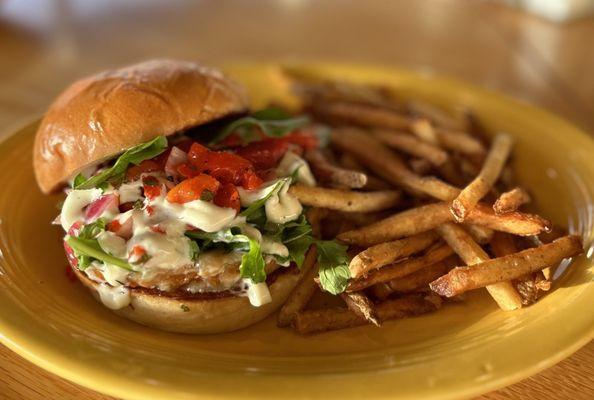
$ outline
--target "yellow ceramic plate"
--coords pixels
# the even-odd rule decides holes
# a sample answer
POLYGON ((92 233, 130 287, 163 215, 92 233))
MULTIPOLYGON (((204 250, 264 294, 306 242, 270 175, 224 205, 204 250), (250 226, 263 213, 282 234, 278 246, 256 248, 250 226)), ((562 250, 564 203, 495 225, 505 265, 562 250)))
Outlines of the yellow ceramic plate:
MULTIPOLYGON (((2 254, 0 274, 0 332, 3 343, 43 368, 87 387, 116 396, 131 399, 175 399, 225 397, 268 398, 388 398, 443 399, 467 397, 508 385, 554 364, 588 342, 593 337, 594 271, 591 260, 583 257, 576 260, 551 293, 532 307, 509 313, 500 312, 488 297, 478 290, 468 302, 448 305, 436 314, 387 323, 384 328, 365 327, 301 338, 290 331, 277 329, 272 318, 246 330, 217 336, 187 336, 158 332, 116 317, 97 303, 80 285, 67 280, 59 229, 48 224, 55 216, 57 199, 41 196, 34 181, 30 156, 35 124, 20 131, 0 145, 0 242, 2 254)), ((454 81, 425 77, 396 70, 330 65, 300 66, 314 76, 386 84, 398 89, 403 96, 419 97, 450 108, 455 104, 473 108, 491 129, 508 131, 517 138, 515 163, 521 181, 532 188, 542 213, 582 234, 589 247, 592 237, 592 197, 594 193, 594 143, 575 127, 539 109, 454 81)), ((247 85, 257 105, 273 99, 288 100, 287 83, 274 65, 230 67, 228 72, 247 85)))

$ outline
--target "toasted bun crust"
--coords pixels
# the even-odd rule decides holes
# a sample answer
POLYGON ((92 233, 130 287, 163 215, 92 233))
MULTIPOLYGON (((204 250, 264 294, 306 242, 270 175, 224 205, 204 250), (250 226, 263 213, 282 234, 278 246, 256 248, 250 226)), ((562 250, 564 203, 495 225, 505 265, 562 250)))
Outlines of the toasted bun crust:
MULTIPOLYGON (((131 301, 130 305, 114 312, 119 315, 144 325, 170 332, 194 334, 210 334, 228 332, 244 328, 262 320, 282 306, 302 275, 293 268, 281 269, 275 279, 269 286, 272 302, 259 307, 252 306, 247 297, 230 296, 209 298, 205 299, 192 297, 179 298, 163 296, 146 290, 130 288, 131 301)), ((79 279, 93 294, 95 298, 99 299, 98 289, 100 284, 91 280, 82 272, 75 270, 76 275, 79 279)))
POLYGON ((53 192, 76 173, 95 162, 113 157, 129 148, 162 135, 171 135, 189 128, 215 120, 231 114, 243 112, 248 109, 247 96, 242 87, 227 78, 220 72, 195 63, 166 60, 153 60, 121 69, 103 72, 76 82, 66 89, 51 105, 36 134, 33 157, 36 179, 43 193, 53 192))

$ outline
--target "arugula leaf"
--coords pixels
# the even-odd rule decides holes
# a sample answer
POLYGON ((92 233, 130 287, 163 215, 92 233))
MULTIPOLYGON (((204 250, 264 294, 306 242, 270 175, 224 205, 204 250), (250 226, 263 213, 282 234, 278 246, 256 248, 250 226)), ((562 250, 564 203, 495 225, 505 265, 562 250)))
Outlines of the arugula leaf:
POLYGON ((79 173, 74 179, 73 182, 73 188, 78 188, 88 179, 83 176, 83 175, 79 173))
POLYGON ((285 112, 277 108, 270 108, 255 112, 250 116, 244 117, 236 120, 228 125, 218 134, 214 137, 210 143, 212 145, 221 141, 232 133, 236 133, 246 142, 259 139, 255 132, 258 127, 266 136, 273 137, 281 137, 295 130, 308 124, 310 121, 308 117, 302 116, 290 118, 285 112))
POLYGON ((87 239, 78 237, 68 236, 67 235, 66 242, 74 251, 78 257, 84 256, 118 266, 119 267, 131 271, 133 270, 132 266, 123 260, 109 254, 102 250, 97 240, 95 239, 87 239))
POLYGON ((328 241, 316 240, 315 243, 317 247, 318 257, 319 275, 320 283, 323 289, 335 295, 342 293, 346 289, 350 275, 350 271, 348 267, 349 260, 346 251, 348 246, 343 246, 334 241, 328 241))
POLYGON ((240 267, 240 274, 242 278, 249 278, 254 283, 264 282, 266 280, 265 263, 259 242, 255 239, 249 238, 249 252, 243 255, 240 267))
POLYGON ((200 248, 196 241, 192 240, 190 240, 190 259, 195 262, 197 259, 200 252, 200 248))
POLYGON ((104 218, 99 218, 93 222, 83 226, 78 237, 85 239, 95 239, 101 232, 105 230, 106 222, 104 218))
POLYGON ((131 148, 124 152, 115 162, 112 167, 106 169, 98 174, 87 179, 80 174, 75 177, 73 185, 73 189, 88 189, 105 186, 108 182, 117 182, 122 180, 127 169, 130 164, 138 165, 145 160, 152 159, 167 149, 167 140, 164 136, 160 136, 150 141, 131 148))

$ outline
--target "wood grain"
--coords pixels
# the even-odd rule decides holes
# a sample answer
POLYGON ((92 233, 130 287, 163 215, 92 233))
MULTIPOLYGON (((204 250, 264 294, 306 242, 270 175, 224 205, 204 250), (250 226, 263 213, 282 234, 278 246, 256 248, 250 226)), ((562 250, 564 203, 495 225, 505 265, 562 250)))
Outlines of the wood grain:
MULTIPOLYGON (((564 25, 556 25, 492 2, 465 0, 415 0, 383 1, 329 0, 321 2, 291 0, 171 2, 147 1, 142 2, 90 1, 49 2, 41 0, 22 1, 0 1, 0 134, 11 131, 22 122, 40 114, 63 87, 79 76, 101 69, 153 57, 172 57, 198 59, 214 64, 240 60, 322 60, 397 65, 425 72, 445 74, 518 97, 554 111, 594 133, 594 53, 591 45, 594 34, 594 19, 583 20, 564 25)), ((570 358, 539 374, 507 388, 482 396, 480 400, 527 399, 594 399, 594 344, 590 343, 570 358)), ((0 346, 0 399, 110 399, 49 374, 0 346)))

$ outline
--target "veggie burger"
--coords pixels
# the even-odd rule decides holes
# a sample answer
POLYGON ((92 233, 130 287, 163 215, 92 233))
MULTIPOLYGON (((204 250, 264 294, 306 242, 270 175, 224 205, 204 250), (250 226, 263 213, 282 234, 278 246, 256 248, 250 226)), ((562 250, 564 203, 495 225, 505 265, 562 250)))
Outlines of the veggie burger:
POLYGON ((66 196, 56 221, 65 231, 63 244, 70 266, 78 278, 105 306, 134 321, 168 331, 191 333, 214 333, 240 329, 265 318, 283 303, 300 278, 299 268, 309 247, 317 246, 321 286, 332 292, 340 291, 348 277, 346 248, 332 241, 321 241, 313 237, 302 205, 288 190, 292 184, 316 185, 316 181, 302 155, 305 150, 320 146, 323 142, 323 130, 310 124, 307 118, 290 116, 280 109, 270 108, 249 114, 247 97, 243 88, 218 71, 194 63, 165 60, 155 60, 113 71, 108 71, 77 81, 63 92, 50 107, 37 132, 34 148, 34 167, 38 184, 45 194, 64 189, 66 196))

